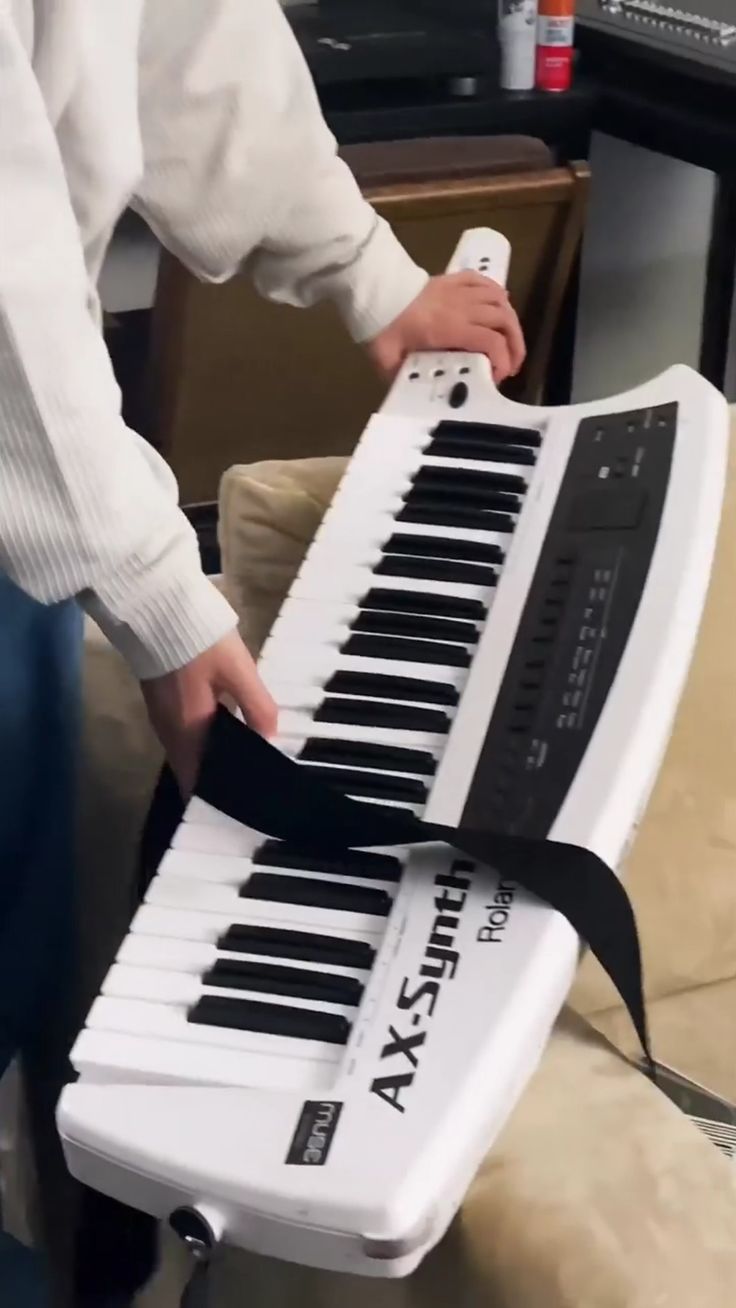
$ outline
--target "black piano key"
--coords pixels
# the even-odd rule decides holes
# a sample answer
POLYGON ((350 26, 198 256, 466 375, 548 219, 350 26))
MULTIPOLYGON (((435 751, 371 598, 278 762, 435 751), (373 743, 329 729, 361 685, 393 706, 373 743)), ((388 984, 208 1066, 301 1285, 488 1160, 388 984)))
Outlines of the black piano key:
MULTIPOLYGON (((347 741, 314 738, 307 741, 298 756, 301 760, 358 767, 369 767, 399 773, 404 772, 430 776, 436 772, 437 762, 430 752, 403 747, 381 745, 371 742, 347 741)), ((388 858, 388 856, 373 855, 374 858, 388 858)), ((400 866, 399 860, 393 860, 400 866)))
POLYGON ((241 898, 322 908, 329 911, 347 911, 382 916, 389 915, 393 898, 385 891, 377 888, 346 884, 325 879, 281 875, 255 871, 240 889, 239 894, 241 898))
POLYGON ((217 947, 219 951, 296 959, 318 963, 349 967, 369 971, 375 959, 375 949, 364 941, 276 927, 244 924, 234 924, 217 939, 217 947))
POLYGON ((471 645, 479 641, 479 630, 475 624, 455 619, 436 618, 429 615, 394 613, 367 610, 360 612, 350 626, 351 631, 390 635, 408 636, 459 642, 471 645))
POLYGON ((537 459, 536 451, 525 447, 494 445, 472 440, 434 438, 424 450, 424 454, 436 457, 504 463, 522 466, 535 466, 537 459))
POLYGON ((268 840, 255 851, 252 862, 262 867, 273 867, 318 872, 335 875, 369 878, 387 881, 399 881, 403 868, 400 859, 394 856, 369 852, 348 851, 339 855, 312 855, 283 841, 268 840))
POLYGON ((417 804, 424 804, 429 796, 426 784, 411 777, 401 777, 382 772, 368 772, 347 768, 317 764, 305 764, 313 775, 317 776, 323 782, 353 796, 380 799, 417 804))
POLYGON ((394 611, 413 612, 468 619, 474 621, 483 622, 487 613, 487 607, 479 600, 422 592, 389 590, 380 588, 371 588, 359 602, 360 609, 376 609, 394 611))
POLYGON ((426 505, 436 505, 459 509, 491 511, 506 513, 518 513, 520 509, 520 499, 517 495, 506 492, 480 489, 447 484, 440 482, 426 484, 416 482, 403 498, 405 506, 420 509, 426 505))
POLYGON ((443 535, 429 536, 396 532, 381 546, 384 553, 403 554, 486 563, 501 563, 504 558, 504 552, 498 544, 451 538, 443 535))
POLYGON ((471 657, 465 646, 436 641, 411 640, 398 637, 353 634, 341 647, 341 653, 348 656, 384 659, 406 662, 427 663, 450 667, 470 667, 471 657))
POLYGON ((498 533, 512 533, 515 528, 515 519, 508 514, 473 508, 451 508, 445 503, 434 500, 420 503, 405 503, 396 516, 397 520, 435 526, 446 526, 490 531, 498 533))
POLYGON ((440 422, 433 430, 433 437, 449 439, 469 439, 486 440, 504 445, 509 444, 537 448, 542 445, 542 435, 540 430, 494 424, 447 419, 440 422))
POLYGON ((341 695, 354 695, 362 697, 425 703, 435 703, 453 706, 459 703, 459 690, 451 684, 444 682, 426 681, 414 678, 348 671, 341 671, 334 674, 325 685, 325 692, 341 695))
POLYGON ((294 1038, 322 1041, 337 1044, 347 1044, 351 1023, 341 1015, 316 1010, 295 1008, 249 1000, 206 995, 202 997, 188 1014, 188 1021, 192 1023, 294 1038))
POLYGON ((420 558, 402 555, 384 555, 373 570, 375 575, 387 575, 490 587, 495 586, 498 575, 495 569, 485 565, 468 563, 455 560, 420 558))
POLYGON ((355 978, 276 964, 225 959, 219 959, 202 977, 203 986, 249 990, 303 999, 355 1006, 360 1003, 364 989, 362 983, 355 978))
POLYGON ((503 491, 519 495, 527 494, 527 482, 521 475, 497 471, 478 471, 433 465, 422 465, 413 479, 413 485, 427 487, 437 486, 450 490, 455 487, 460 491, 503 491))
POLYGON ((447 714, 438 710, 401 704, 383 703, 377 700, 362 701, 358 699, 347 699, 329 696, 313 715, 316 721, 401 730, 445 733, 449 731, 450 721, 447 714))

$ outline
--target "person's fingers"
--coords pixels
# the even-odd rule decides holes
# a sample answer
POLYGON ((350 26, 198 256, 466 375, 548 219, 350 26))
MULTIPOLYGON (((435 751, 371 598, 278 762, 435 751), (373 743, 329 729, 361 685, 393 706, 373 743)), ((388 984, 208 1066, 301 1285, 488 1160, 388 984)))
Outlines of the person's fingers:
POLYGON ((404 360, 406 352, 402 347, 398 334, 390 333, 384 333, 372 341, 367 343, 367 351, 374 365, 387 381, 392 381, 404 360))
POLYGON ((241 711, 248 725, 259 734, 267 738, 273 736, 276 732, 278 720, 278 708, 257 673, 255 666, 244 648, 243 656, 233 661, 232 666, 228 667, 226 676, 221 679, 220 689, 229 696, 241 711))
POLYGON ((163 747, 183 795, 188 796, 194 787, 208 728, 217 708, 217 699, 211 686, 204 681, 187 685, 186 691, 173 679, 163 679, 158 683, 144 683, 143 689, 150 721, 163 747))
POLYGON ((459 332, 457 348, 472 353, 486 355, 491 365, 495 381, 499 383, 507 379, 511 371, 511 367, 508 346, 504 337, 501 333, 483 326, 467 324, 459 332))
POLYGON ((261 735, 267 736, 275 734, 277 717, 276 706, 260 678, 254 661, 240 637, 233 633, 222 642, 216 663, 213 668, 213 687, 219 697, 229 696, 241 711, 249 726, 261 735))
POLYGON ((266 736, 274 735, 277 724, 277 707, 260 679, 254 662, 238 635, 233 632, 182 669, 142 683, 142 689, 151 723, 163 746, 183 794, 187 797, 194 789, 208 730, 221 700, 227 696, 242 713, 246 721, 254 730, 266 736))
POLYGON ((497 340, 494 344, 494 356, 489 358, 492 368, 494 380, 499 385, 513 374, 513 370, 506 341, 501 334, 493 334, 497 336, 497 340))
POLYGON ((506 340, 509 357, 510 371, 515 374, 522 366, 525 356, 525 347, 523 335, 516 314, 510 306, 479 306, 474 308, 472 315, 473 324, 502 333, 506 340))
POLYGON ((492 302, 503 303, 507 302, 509 298, 507 289, 493 279, 472 270, 466 270, 455 275, 455 285, 460 288, 477 291, 492 302))

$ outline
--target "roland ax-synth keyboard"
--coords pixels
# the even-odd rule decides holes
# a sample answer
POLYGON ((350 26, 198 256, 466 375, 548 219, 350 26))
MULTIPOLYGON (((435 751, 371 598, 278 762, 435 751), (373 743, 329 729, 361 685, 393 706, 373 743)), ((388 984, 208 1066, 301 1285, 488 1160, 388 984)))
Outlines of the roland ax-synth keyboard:
MULTIPOLYGON (((570 842, 620 868, 656 775, 686 675, 709 579, 724 486, 728 419, 724 398, 688 367, 675 367, 624 395, 563 408, 520 406, 497 393, 484 358, 444 352, 411 357, 360 441, 262 652, 259 668, 281 708, 278 746, 314 775, 367 804, 402 807, 430 821, 570 842)), ((176 1213, 228 1243, 299 1263, 378 1277, 406 1276, 440 1239, 534 1070, 574 977, 581 941, 567 921, 513 881, 440 845, 359 850, 323 859, 249 829, 200 798, 192 799, 72 1050, 78 1079, 64 1090, 57 1114, 69 1167, 87 1184, 162 1219, 176 1213)), ((508 242, 490 230, 466 232, 452 265, 506 279, 508 242)))

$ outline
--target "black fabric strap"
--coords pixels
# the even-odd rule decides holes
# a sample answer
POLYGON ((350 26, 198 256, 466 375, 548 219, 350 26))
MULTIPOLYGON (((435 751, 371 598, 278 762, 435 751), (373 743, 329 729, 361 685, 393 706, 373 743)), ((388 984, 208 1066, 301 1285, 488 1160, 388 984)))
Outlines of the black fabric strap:
POLYGON ((657 1080, 649 1040, 643 990, 641 954, 635 918, 627 893, 613 871, 590 850, 557 842, 511 836, 498 832, 453 828, 424 822, 405 811, 354 801, 310 775, 310 770, 287 757, 222 708, 211 728, 195 794, 217 809, 266 836, 292 842, 307 852, 322 855, 357 848, 442 842, 496 870, 501 876, 515 881, 564 916, 600 962, 624 1001, 642 1046, 649 1075, 657 1080))

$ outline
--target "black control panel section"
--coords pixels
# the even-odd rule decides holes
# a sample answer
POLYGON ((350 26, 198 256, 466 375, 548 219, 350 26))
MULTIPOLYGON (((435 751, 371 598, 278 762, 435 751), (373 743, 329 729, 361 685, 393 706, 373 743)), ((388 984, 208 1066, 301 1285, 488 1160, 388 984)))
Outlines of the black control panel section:
POLYGON ((464 810, 461 825, 543 838, 548 834, 579 767, 620 664, 641 599, 657 537, 670 474, 677 423, 677 403, 642 410, 585 419, 580 424, 464 810))

